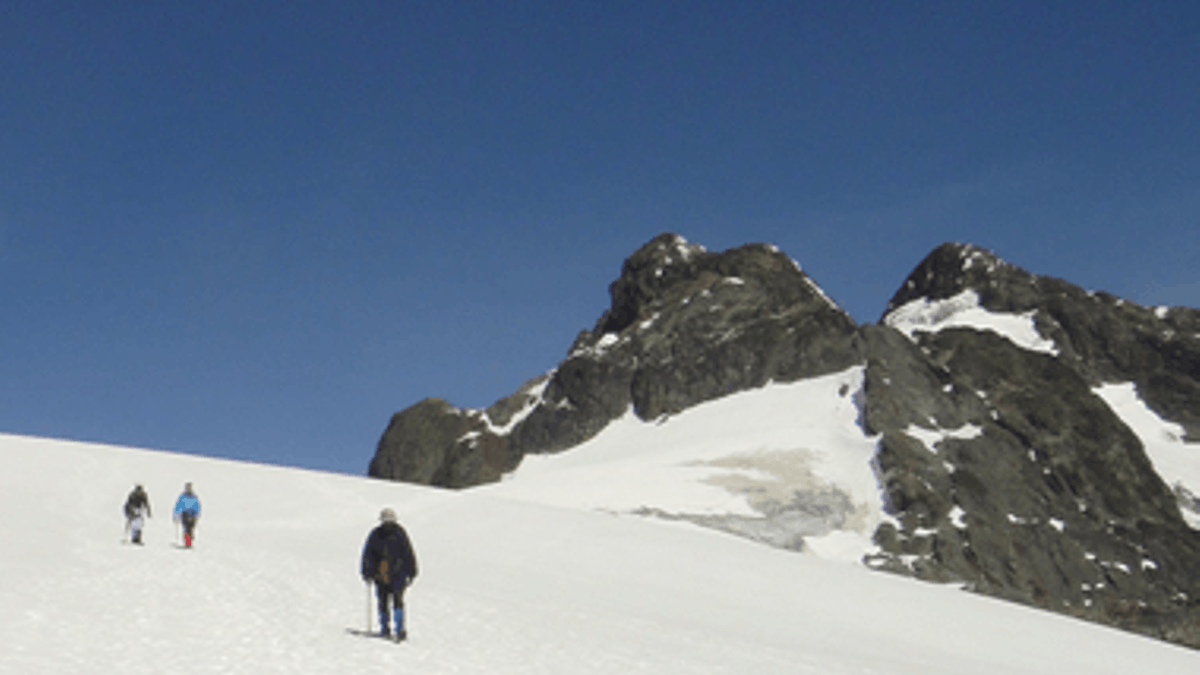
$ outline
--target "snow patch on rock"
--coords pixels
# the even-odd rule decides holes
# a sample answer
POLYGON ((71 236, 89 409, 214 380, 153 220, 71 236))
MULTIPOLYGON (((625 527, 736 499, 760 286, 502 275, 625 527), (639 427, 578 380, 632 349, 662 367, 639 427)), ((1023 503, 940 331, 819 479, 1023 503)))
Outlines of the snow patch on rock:
POLYGON ((1134 383, 1103 384, 1093 390, 1138 437, 1158 474, 1175 492, 1183 517, 1193 529, 1200 529, 1200 504, 1194 496, 1200 492, 1200 444, 1184 442, 1185 432, 1182 426, 1163 419, 1147 406, 1138 394, 1134 383))
POLYGON ((1025 349, 1057 356, 1059 351, 1055 343, 1041 336, 1034 323, 1035 310, 1019 314, 992 312, 982 307, 977 292, 967 289, 950 298, 942 300, 931 300, 924 298, 911 301, 889 313, 885 320, 886 324, 900 331, 914 341, 916 333, 925 332, 933 333, 948 328, 971 328, 977 330, 994 332, 1025 349))
POLYGON ((933 454, 938 454, 937 444, 947 439, 952 439, 970 440, 981 436, 983 431, 981 427, 973 424, 966 424, 956 429, 929 429, 910 424, 904 431, 905 434, 922 442, 925 447, 933 454))

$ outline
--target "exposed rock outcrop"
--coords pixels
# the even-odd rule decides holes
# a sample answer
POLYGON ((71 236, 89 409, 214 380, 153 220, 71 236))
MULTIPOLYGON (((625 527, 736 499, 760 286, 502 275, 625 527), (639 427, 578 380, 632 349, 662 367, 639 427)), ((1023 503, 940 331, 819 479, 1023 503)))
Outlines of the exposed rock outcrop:
POLYGON ((881 325, 864 328, 869 354, 865 422, 870 432, 881 434, 877 461, 899 528, 885 525, 875 534, 882 551, 868 560, 870 565, 937 581, 958 581, 978 591, 1104 622, 1200 647, 1200 534, 1185 523, 1180 510, 1189 508, 1156 471, 1137 437, 1093 390, 1104 382, 1135 382, 1146 403, 1162 417, 1196 431, 1199 340, 1180 336, 1197 317, 1193 309, 1149 310, 1103 294, 1091 294, 1060 280, 1032 275, 972 246, 944 245, 917 267, 890 305, 881 325), (1024 322, 1028 329, 1025 341, 978 327, 987 320, 1024 322), (981 312, 984 320, 958 321, 971 312, 981 312))
POLYGON ((483 412, 457 410, 427 401, 414 407, 426 412, 436 405, 448 421, 436 425, 424 414, 398 412, 381 440, 369 472, 371 476, 451 487, 463 487, 499 479, 500 473, 514 469, 525 454, 563 451, 588 439, 631 408, 644 420, 674 413, 704 401, 776 381, 785 382, 841 370, 865 359, 855 322, 820 290, 792 260, 770 245, 749 245, 715 254, 676 235, 664 234, 647 243, 625 262, 620 276, 610 287, 612 304, 592 329, 580 332, 564 361, 553 372, 483 412))
POLYGON ((1057 358, 1093 386, 1105 382, 1134 382, 1141 397, 1160 415, 1184 426, 1190 440, 1200 442, 1200 310, 1180 307, 1150 309, 1103 292, 1089 292, 1060 279, 1032 274, 1005 262, 987 250, 964 244, 944 244, 931 253, 912 273, 888 304, 883 322, 914 300, 936 302, 974 294, 980 307, 989 312, 1016 315, 1030 314, 1041 337, 1053 344, 1057 358))

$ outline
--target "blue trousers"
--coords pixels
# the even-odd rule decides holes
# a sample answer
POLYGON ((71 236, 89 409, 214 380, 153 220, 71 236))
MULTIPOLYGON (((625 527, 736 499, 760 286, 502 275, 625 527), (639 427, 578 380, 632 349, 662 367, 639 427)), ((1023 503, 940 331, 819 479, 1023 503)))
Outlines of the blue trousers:
POLYGON ((398 585, 382 584, 377 581, 375 587, 378 603, 381 632, 388 633, 390 620, 393 616, 395 620, 395 632, 398 634, 404 631, 404 594, 407 584, 403 583, 398 585))

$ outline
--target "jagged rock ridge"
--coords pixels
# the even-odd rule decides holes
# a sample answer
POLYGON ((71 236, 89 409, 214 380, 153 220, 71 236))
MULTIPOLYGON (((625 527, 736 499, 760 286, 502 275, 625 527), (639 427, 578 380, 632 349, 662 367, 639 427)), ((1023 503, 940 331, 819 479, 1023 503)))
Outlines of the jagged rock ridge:
POLYGON ((787 256, 770 246, 752 245, 714 254, 675 235, 661 235, 632 255, 611 287, 612 304, 591 330, 582 331, 559 367, 484 411, 460 410, 442 401, 424 401, 393 416, 369 470, 375 476, 458 488, 496 480, 529 453, 564 451, 591 437, 631 408, 645 421, 678 412, 695 404, 774 381, 795 381, 865 364, 861 425, 879 440, 874 465, 896 525, 886 524, 874 533, 878 550, 863 561, 874 568, 965 586, 977 591, 1128 628, 1200 647, 1200 535, 1181 516, 1197 508, 1194 493, 1200 486, 1168 485, 1155 470, 1139 440, 1096 392, 1104 383, 1133 383, 1142 400, 1161 417, 1181 425, 1188 441, 1200 439, 1200 311, 1183 308, 1153 310, 1020 269, 977 247, 950 243, 937 248, 908 276, 877 325, 857 326, 787 256))
POLYGON ((870 432, 882 434, 876 459, 900 529, 883 526, 875 535, 883 550, 867 564, 932 580, 964 582, 973 589, 1199 646, 1200 534, 1183 520, 1179 498, 1156 472, 1139 440, 1093 390, 1104 382, 1134 382, 1143 399, 1160 417, 1179 423, 1195 437, 1195 411, 1200 410, 1197 326, 1200 313, 1189 309, 1149 310, 1102 293, 1091 294, 1061 280, 1033 275, 972 246, 943 245, 918 266, 888 306, 881 325, 862 328, 868 342, 865 424, 870 432), (953 317, 972 311, 1028 323, 1028 340, 1020 344, 993 331, 955 325, 953 317))
POLYGON ((612 304, 592 329, 580 332, 565 359, 555 370, 484 411, 457 410, 444 402, 425 401, 394 415, 368 471, 372 476, 452 487, 463 487, 495 480, 518 465, 524 454, 561 451, 589 439, 631 407, 640 418, 648 420, 688 408, 697 403, 776 381, 790 381, 837 371, 864 359, 855 321, 819 289, 795 262, 772 246, 750 245, 714 254, 671 233, 651 240, 624 263, 621 275, 610 287, 612 304))

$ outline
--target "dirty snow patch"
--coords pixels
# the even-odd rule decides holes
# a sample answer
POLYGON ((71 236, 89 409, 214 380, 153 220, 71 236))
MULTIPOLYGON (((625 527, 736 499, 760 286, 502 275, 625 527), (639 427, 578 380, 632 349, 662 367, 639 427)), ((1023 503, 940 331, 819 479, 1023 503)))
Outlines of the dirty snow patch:
POLYGON ((818 506, 831 499, 847 508, 845 522, 832 530, 804 534, 805 549, 821 557, 858 562, 865 553, 875 550, 871 537, 878 525, 892 520, 884 511, 883 495, 872 465, 878 439, 866 435, 858 424, 860 413, 854 392, 862 390, 863 368, 859 365, 843 372, 787 384, 772 384, 701 404, 657 421, 642 421, 630 410, 590 440, 562 453, 526 456, 519 467, 499 483, 473 489, 550 505, 618 513, 661 514, 677 519, 770 518, 777 508, 811 499, 818 506))

